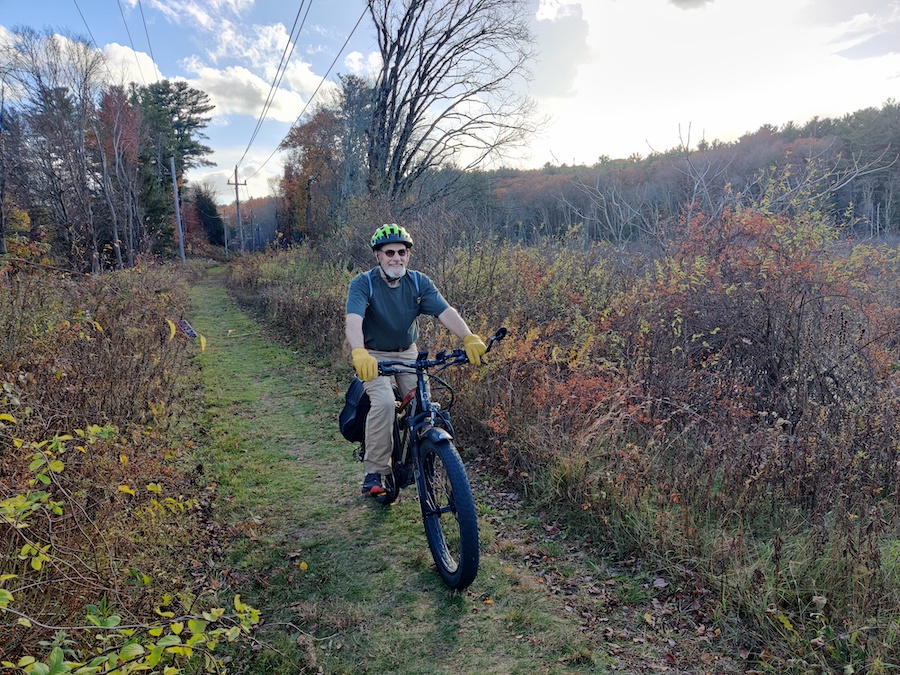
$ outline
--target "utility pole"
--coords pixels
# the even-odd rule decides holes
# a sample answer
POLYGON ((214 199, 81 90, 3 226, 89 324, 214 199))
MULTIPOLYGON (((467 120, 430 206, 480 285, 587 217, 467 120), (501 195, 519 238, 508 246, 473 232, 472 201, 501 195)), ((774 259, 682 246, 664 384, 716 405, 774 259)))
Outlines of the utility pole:
POLYGON ((319 173, 308 177, 307 182, 307 192, 306 215, 306 236, 310 236, 312 230, 310 220, 311 222, 311 210, 312 200, 311 187, 313 182, 317 180, 319 173))
POLYGON ((5 101, 5 87, 0 88, 0 254, 7 254, 6 233, 5 202, 6 170, 6 152, 4 138, 4 133, 3 120, 5 101))
POLYGON ((239 186, 246 186, 247 185, 246 181, 242 183, 238 183, 238 167, 235 165, 234 182, 228 181, 229 185, 234 185, 235 189, 236 213, 237 217, 240 242, 240 252, 242 256, 244 253, 244 239, 241 215, 239 195, 239 186))
POLYGON ((182 226, 179 202, 179 196, 175 169, 174 154, 170 158, 170 164, 172 176, 174 200, 176 222, 179 242, 181 264, 183 268, 185 264, 184 239, 184 229, 182 226))
POLYGON ((222 219, 223 225, 223 232, 224 248, 225 258, 227 262, 229 259, 228 236, 228 230, 227 219, 223 217, 222 219))

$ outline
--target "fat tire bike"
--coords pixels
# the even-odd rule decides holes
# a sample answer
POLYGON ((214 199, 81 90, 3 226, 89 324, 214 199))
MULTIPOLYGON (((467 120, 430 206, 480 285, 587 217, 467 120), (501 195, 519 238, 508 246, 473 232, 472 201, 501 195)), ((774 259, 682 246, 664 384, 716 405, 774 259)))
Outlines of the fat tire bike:
MULTIPOLYGON (((436 374, 451 366, 469 363, 464 350, 456 349, 450 352, 440 351, 430 360, 428 351, 420 351, 415 362, 395 361, 382 361, 377 364, 379 376, 391 376, 401 373, 416 373, 418 386, 403 395, 394 386, 397 401, 390 475, 383 476, 384 493, 374 498, 381 505, 393 504, 402 489, 415 484, 428 545, 440 576, 451 589, 460 590, 467 588, 476 578, 479 565, 479 535, 476 509, 465 467, 454 444, 454 435, 449 413, 454 397, 453 388, 436 374), (432 400, 430 391, 432 383, 449 397, 444 406, 432 400)), ((507 334, 506 328, 500 328, 487 342, 487 351, 507 334)), ((364 442, 359 451, 359 460, 365 456, 364 442)))

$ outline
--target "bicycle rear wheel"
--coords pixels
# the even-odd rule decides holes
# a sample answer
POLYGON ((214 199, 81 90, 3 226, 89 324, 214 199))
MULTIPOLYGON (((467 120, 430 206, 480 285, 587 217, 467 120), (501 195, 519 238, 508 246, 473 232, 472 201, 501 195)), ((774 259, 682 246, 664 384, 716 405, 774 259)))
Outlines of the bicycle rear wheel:
POLYGON ((420 447, 421 469, 419 479, 419 499, 428 544, 440 575, 448 586, 459 591, 466 588, 476 579, 479 563, 479 537, 476 512, 470 486, 462 461, 453 445, 447 440, 435 442, 426 438, 420 447))

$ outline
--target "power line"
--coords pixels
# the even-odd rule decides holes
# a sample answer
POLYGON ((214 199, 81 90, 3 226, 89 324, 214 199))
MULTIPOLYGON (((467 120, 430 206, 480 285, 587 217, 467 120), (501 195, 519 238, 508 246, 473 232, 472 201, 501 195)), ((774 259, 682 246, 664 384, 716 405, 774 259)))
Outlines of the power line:
POLYGON ((130 31, 127 22, 124 11, 122 7, 121 0, 117 0, 117 4, 123 21, 132 51, 141 79, 145 86, 147 84, 141 67, 130 31))
MULTIPOLYGON (((312 101, 334 67, 338 59, 343 52, 350 40, 362 21, 368 9, 366 6, 361 14, 354 27, 348 35, 344 43, 314 91, 307 101, 294 123, 292 123, 291 128, 298 124, 312 101)), ((261 171, 272 158, 279 149, 280 143, 272 152, 269 156, 247 179, 251 178, 261 171)))
MULTIPOLYGON (((147 39, 148 47, 152 62, 153 62, 155 71, 158 70, 157 63, 155 57, 153 53, 152 46, 146 22, 143 11, 141 0, 138 0, 137 4, 139 8, 144 29, 145 35, 147 39)), ((156 79, 158 80, 158 76, 156 79)))
MULTIPOLYGON (((120 0, 116 0, 123 20, 135 60, 137 66, 142 80, 146 83, 140 64, 137 58, 137 52, 134 46, 131 36, 120 0)), ((75 6, 89 35, 91 42, 98 53, 103 54, 102 50, 92 32, 84 14, 81 9, 77 0, 72 0, 75 6)), ((115 77, 110 69, 107 59, 104 54, 102 61, 111 81, 115 81, 115 77)), ((150 52, 155 66, 155 59, 153 56, 151 47, 150 52)), ((146 34, 146 22, 144 26, 146 34)), ((147 36, 149 45, 149 33, 147 36)), ((138 0, 139 5, 141 0, 138 0)))
POLYGON ((90 37, 95 50, 101 55, 103 64, 109 76, 111 81, 115 80, 114 76, 110 68, 106 58, 99 46, 79 5, 77 0, 73 0, 73 1, 79 14, 90 37))
POLYGON ((287 69, 287 65, 293 53, 312 4, 312 0, 309 3, 299 29, 295 32, 305 0, 301 0, 287 43, 283 52, 272 83, 255 128, 251 135, 248 145, 239 161, 238 166, 243 161, 256 138, 269 109, 274 99, 275 94, 287 69))
POLYGON ((74 3, 78 12, 81 17, 87 31, 93 43, 95 48, 100 51, 98 44, 92 33, 87 21, 84 15, 81 10, 77 0, 73 0, 74 3))

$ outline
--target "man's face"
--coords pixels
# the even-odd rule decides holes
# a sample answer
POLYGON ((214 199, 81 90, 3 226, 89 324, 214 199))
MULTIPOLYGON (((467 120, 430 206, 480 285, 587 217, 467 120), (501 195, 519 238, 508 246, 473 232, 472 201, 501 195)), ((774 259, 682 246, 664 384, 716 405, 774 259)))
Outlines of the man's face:
POLYGON ((390 244, 384 246, 375 253, 379 264, 389 278, 396 279, 400 278, 406 273, 409 256, 409 249, 405 246, 401 244, 390 244))

